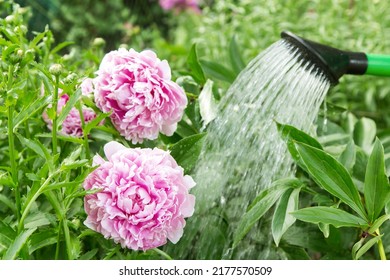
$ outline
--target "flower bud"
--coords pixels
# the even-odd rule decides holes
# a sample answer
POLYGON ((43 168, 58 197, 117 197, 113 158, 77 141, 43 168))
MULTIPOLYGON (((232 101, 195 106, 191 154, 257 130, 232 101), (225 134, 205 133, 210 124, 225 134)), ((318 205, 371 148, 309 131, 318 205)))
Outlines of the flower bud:
POLYGON ((17 26, 14 28, 14 32, 16 33, 20 33, 25 34, 27 33, 27 27, 24 25, 19 25, 21 26, 17 26))
POLYGON ((104 47, 106 43, 104 39, 99 37, 95 38, 92 44, 94 46, 100 48, 100 47, 104 47))
POLYGON ((5 19, 6 23, 11 24, 15 21, 15 16, 13 15, 8 15, 5 19))
POLYGON ((63 70, 63 66, 60 64, 54 64, 50 66, 49 71, 52 75, 57 76, 61 75, 61 74, 63 70))

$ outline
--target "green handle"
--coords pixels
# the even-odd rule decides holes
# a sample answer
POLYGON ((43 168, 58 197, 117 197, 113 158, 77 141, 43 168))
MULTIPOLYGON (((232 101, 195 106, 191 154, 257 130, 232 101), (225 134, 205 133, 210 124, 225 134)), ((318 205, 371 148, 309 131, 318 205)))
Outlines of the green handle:
POLYGON ((367 53, 368 65, 368 66, 365 74, 379 76, 390 76, 390 55, 389 55, 368 54, 367 53))

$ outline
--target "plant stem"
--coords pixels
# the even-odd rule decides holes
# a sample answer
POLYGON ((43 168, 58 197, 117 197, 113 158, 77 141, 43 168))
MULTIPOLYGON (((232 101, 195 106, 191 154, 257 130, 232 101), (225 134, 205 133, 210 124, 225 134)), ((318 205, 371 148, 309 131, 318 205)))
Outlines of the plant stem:
MULTIPOLYGON (((379 239, 377 245, 378 243, 378 248, 381 260, 387 260, 386 257, 386 255, 383 244, 382 239, 379 239)), ((379 227, 376 231, 379 237, 380 233, 379 227)))
POLYGON ((171 256, 168 255, 168 254, 161 250, 157 248, 153 248, 155 249, 151 249, 163 257, 168 260, 173 260, 171 256))
POLYGON ((88 137, 88 133, 85 132, 85 121, 81 105, 79 103, 78 106, 76 106, 79 112, 80 117, 83 131, 83 135, 84 145, 83 143, 85 150, 85 155, 87 159, 90 159, 90 153, 88 137))
POLYGON ((55 156, 57 153, 57 117, 58 117, 57 113, 58 101, 59 77, 57 74, 55 77, 55 89, 53 95, 53 108, 55 112, 53 120, 52 129, 52 141, 53 155, 55 156))
MULTIPOLYGON (((13 103, 14 101, 12 100, 12 104, 8 108, 8 132, 9 152, 11 171, 12 180, 14 184, 14 191, 16 207, 16 212, 17 220, 20 221, 21 209, 21 195, 19 186, 18 181, 18 173, 16 159, 15 150, 14 127, 14 116, 15 106, 13 103)), ((7 85, 8 93, 12 89, 13 83, 13 78, 14 66, 10 64, 8 71, 8 76, 7 85)))
POLYGON ((14 105, 11 105, 8 109, 8 133, 9 151, 11 170, 11 172, 12 180, 14 184, 14 189, 16 206, 17 212, 16 210, 17 220, 19 221, 21 217, 20 218, 21 204, 21 195, 19 186, 18 181, 18 173, 16 160, 15 149, 15 142, 13 129, 13 125, 14 105))

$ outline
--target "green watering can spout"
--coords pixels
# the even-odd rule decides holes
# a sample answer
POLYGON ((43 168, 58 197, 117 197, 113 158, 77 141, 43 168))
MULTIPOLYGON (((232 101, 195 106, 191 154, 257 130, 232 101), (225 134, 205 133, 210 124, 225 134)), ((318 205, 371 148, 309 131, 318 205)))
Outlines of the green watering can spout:
POLYGON ((361 52, 350 52, 341 50, 302 38, 288 31, 283 31, 280 36, 288 42, 299 49, 298 55, 300 58, 311 62, 325 73, 333 85, 338 84, 339 78, 346 74, 361 75, 390 76, 390 55, 368 54, 361 52))

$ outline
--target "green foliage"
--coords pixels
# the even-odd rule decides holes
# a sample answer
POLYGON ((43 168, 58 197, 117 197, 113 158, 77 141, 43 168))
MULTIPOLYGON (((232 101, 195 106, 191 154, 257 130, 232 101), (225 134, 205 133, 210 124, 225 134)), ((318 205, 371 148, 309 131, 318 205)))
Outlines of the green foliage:
MULTIPOLYGON (((82 223, 86 217, 83 207, 83 197, 99 190, 84 190, 82 185, 87 175, 93 170, 92 157, 97 153, 101 153, 101 148, 107 141, 116 140, 132 147, 113 127, 108 117, 111 113, 101 113, 90 98, 81 94, 80 85, 83 79, 95 71, 102 58, 104 45, 96 46, 86 50, 81 50, 71 58, 69 54, 60 56, 64 49, 73 44, 68 41, 55 44, 51 30, 47 28, 40 33, 32 32, 33 37, 29 39, 27 30, 15 28, 26 25, 28 18, 25 9, 9 0, 7 8, 11 18, 0 20, 0 66, 3 73, 0 77, 0 121, 1 127, 0 156, 0 258, 7 259, 170 259, 167 254, 159 250, 147 252, 131 252, 122 248, 111 240, 106 240, 102 235, 87 229, 82 223), (83 105, 96 110, 97 118, 88 123, 82 123, 83 136, 78 138, 59 134, 63 123, 71 110, 75 108, 82 113, 83 105), (69 100, 59 113, 54 110, 57 106, 59 89, 69 95, 69 100), (42 117, 44 110, 52 122, 52 132, 48 128, 42 117)), ((183 79, 181 85, 188 91, 189 105, 173 137, 162 136, 154 141, 146 141, 137 147, 158 147, 169 150, 186 172, 190 173, 194 167, 201 150, 204 133, 200 133, 202 122, 199 111, 198 96, 203 85, 196 82, 192 79, 183 79)), ((82 10, 76 5, 67 13, 72 13, 79 9, 76 14, 72 14, 72 20, 92 20, 90 14, 99 11, 106 14, 104 3, 94 3, 94 10, 90 10, 84 17, 74 17, 82 10)), ((107 22, 94 22, 104 26, 106 31, 116 32, 115 26, 107 22)), ((120 1, 108 7, 115 7, 111 12, 120 11, 127 14, 120 1)), ((110 13, 113 21, 120 23, 124 19, 114 13, 110 13)), ((199 64, 189 63, 190 74, 199 69, 199 64)), ((73 28, 68 34, 76 39, 73 28)), ((88 1, 80 5, 92 5, 88 1)), ((79 42, 79 47, 85 42, 79 42)))
MULTIPOLYGON (((358 152, 352 139, 344 144, 344 149, 339 152, 338 160, 326 151, 329 147, 324 147, 317 141, 305 133, 287 125, 277 124, 279 132, 286 143, 294 160, 310 177, 314 181, 315 185, 310 184, 305 187, 313 197, 309 203, 302 199, 298 202, 298 196, 291 197, 294 191, 298 193, 299 189, 291 190, 284 193, 279 202, 273 215, 273 230, 273 234, 276 245, 280 243, 282 237, 288 235, 288 228, 280 234, 283 224, 293 225, 295 221, 290 218, 292 217, 306 223, 317 224, 327 240, 331 238, 331 227, 358 228, 362 237, 351 249, 351 256, 354 260, 368 254, 377 244, 381 260, 386 258, 383 242, 383 237, 386 233, 381 233, 380 229, 389 218, 388 214, 382 215, 389 200, 390 191, 388 178, 386 174, 383 145, 377 138, 372 145, 372 136, 369 136, 371 140, 360 141, 360 145, 365 145, 367 150, 371 151, 364 171, 364 187, 357 188, 354 182, 360 182, 352 176, 358 152), (306 204, 306 207, 298 209, 299 204, 306 204), (290 206, 290 211, 286 215, 286 210, 290 206), (328 200, 327 195, 331 195, 332 199, 328 200), (313 202, 319 205, 313 207, 313 202)), ((254 204, 265 204, 269 203, 265 196, 255 199, 254 204)), ((361 134, 361 124, 370 122, 363 120, 355 129, 354 135, 361 134)), ((245 221, 250 209, 241 220, 245 221)))

